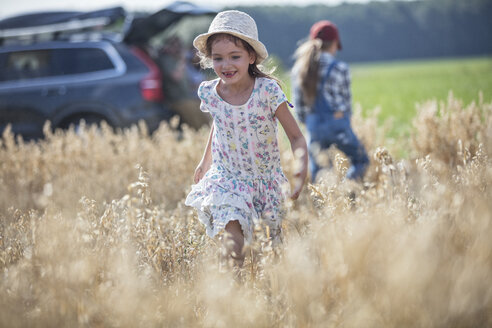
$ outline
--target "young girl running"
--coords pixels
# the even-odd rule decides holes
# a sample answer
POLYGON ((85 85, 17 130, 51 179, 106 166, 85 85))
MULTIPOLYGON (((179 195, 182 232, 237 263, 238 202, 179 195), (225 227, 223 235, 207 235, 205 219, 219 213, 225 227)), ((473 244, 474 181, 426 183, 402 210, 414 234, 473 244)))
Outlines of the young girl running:
POLYGON ((287 106, 287 99, 276 80, 261 71, 258 66, 268 55, 266 48, 258 39, 256 23, 250 16, 243 12, 231 10, 219 13, 212 22, 207 33, 199 35, 193 42, 202 58, 202 67, 212 67, 219 78, 201 83, 198 92, 201 102, 200 110, 211 113, 213 121, 208 141, 202 158, 195 171, 193 187, 184 203, 197 209, 199 220, 206 226, 207 234, 212 238, 223 230, 227 232, 224 239, 227 251, 240 268, 244 260, 243 248, 245 241, 251 242, 255 224, 265 224, 269 229, 270 235, 274 240, 280 237, 281 227, 281 208, 287 181, 280 165, 280 158, 277 137, 277 121, 281 123, 291 144, 295 157, 300 162, 299 169, 295 174, 294 188, 290 197, 295 200, 301 191, 307 174, 307 148, 305 140, 293 116, 287 106))

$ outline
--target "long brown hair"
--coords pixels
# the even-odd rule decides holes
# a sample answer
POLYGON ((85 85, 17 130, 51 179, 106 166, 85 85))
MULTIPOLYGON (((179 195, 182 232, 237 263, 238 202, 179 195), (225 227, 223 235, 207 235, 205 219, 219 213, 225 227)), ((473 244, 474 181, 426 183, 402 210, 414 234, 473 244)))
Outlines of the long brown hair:
MULTIPOLYGON (((211 35, 207 40, 206 47, 206 54, 199 52, 200 62, 202 68, 212 68, 211 58, 212 48, 213 43, 219 40, 224 39, 234 42, 236 46, 241 46, 250 54, 254 54, 257 59, 258 57, 255 50, 250 44, 243 40, 233 35, 225 33, 219 33, 211 35)), ((258 77, 262 77, 272 79, 280 83, 280 81, 272 74, 275 68, 268 72, 263 71, 266 69, 262 66, 258 65, 255 60, 255 63, 249 65, 248 72, 250 76, 254 78, 258 77)))
POLYGON ((296 77, 298 86, 300 86, 303 97, 304 103, 309 106, 313 104, 316 98, 317 92, 317 87, 319 80, 319 62, 321 53, 329 49, 333 42, 334 41, 324 41, 317 39, 309 39, 300 45, 295 52, 294 57, 296 60, 293 67, 293 71, 297 73, 296 77))

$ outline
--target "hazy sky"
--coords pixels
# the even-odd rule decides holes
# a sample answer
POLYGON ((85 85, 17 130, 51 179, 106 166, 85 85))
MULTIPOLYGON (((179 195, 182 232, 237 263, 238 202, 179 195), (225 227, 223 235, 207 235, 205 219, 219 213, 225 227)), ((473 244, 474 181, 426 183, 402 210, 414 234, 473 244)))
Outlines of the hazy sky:
MULTIPOLYGON (((121 6, 128 10, 138 10, 155 11, 164 7, 174 0, 78 0, 0 0, 0 18, 4 18, 10 16, 33 11, 48 10, 93 10, 115 6, 121 6)), ((288 4, 303 5, 314 3, 320 3, 330 5, 335 5, 344 2, 354 2, 363 3, 371 1, 369 0, 276 0, 197 0, 192 3, 206 5, 213 8, 219 9, 225 6, 266 4, 275 4, 284 5, 288 4)))

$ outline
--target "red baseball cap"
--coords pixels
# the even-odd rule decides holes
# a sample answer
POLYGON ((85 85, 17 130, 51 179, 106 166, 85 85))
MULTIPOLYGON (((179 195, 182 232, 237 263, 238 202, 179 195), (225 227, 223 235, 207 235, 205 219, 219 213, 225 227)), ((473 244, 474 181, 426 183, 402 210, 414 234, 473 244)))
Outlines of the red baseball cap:
POLYGON ((324 41, 329 41, 338 40, 338 49, 342 49, 341 41, 339 35, 338 29, 335 24, 327 20, 323 20, 318 22, 317 22, 311 27, 310 32, 310 39, 318 38, 324 41))

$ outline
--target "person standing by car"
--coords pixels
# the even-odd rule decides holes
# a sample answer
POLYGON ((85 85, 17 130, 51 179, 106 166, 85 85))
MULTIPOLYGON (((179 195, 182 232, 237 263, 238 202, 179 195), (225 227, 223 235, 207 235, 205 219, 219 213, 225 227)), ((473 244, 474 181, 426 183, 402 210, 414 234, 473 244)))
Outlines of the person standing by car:
POLYGON ((351 115, 351 91, 349 69, 347 64, 335 58, 337 51, 342 49, 338 28, 330 21, 324 20, 316 23, 311 27, 308 40, 299 46, 294 55, 296 59, 293 69, 293 83, 295 110, 300 121, 305 122, 308 135, 308 143, 311 180, 315 181, 321 167, 317 161, 317 151, 327 149, 333 144, 350 158, 351 164, 346 176, 350 179, 362 179, 369 161, 364 147, 352 130, 350 121, 351 115))
POLYGON ((172 36, 167 39, 159 54, 158 61, 164 76, 162 86, 170 104, 171 109, 179 115, 182 123, 185 123, 193 128, 198 129, 204 125, 208 124, 210 120, 209 116, 199 110, 200 101, 197 96, 196 91, 191 89, 186 65, 186 60, 183 46, 181 40, 176 36, 172 36))

